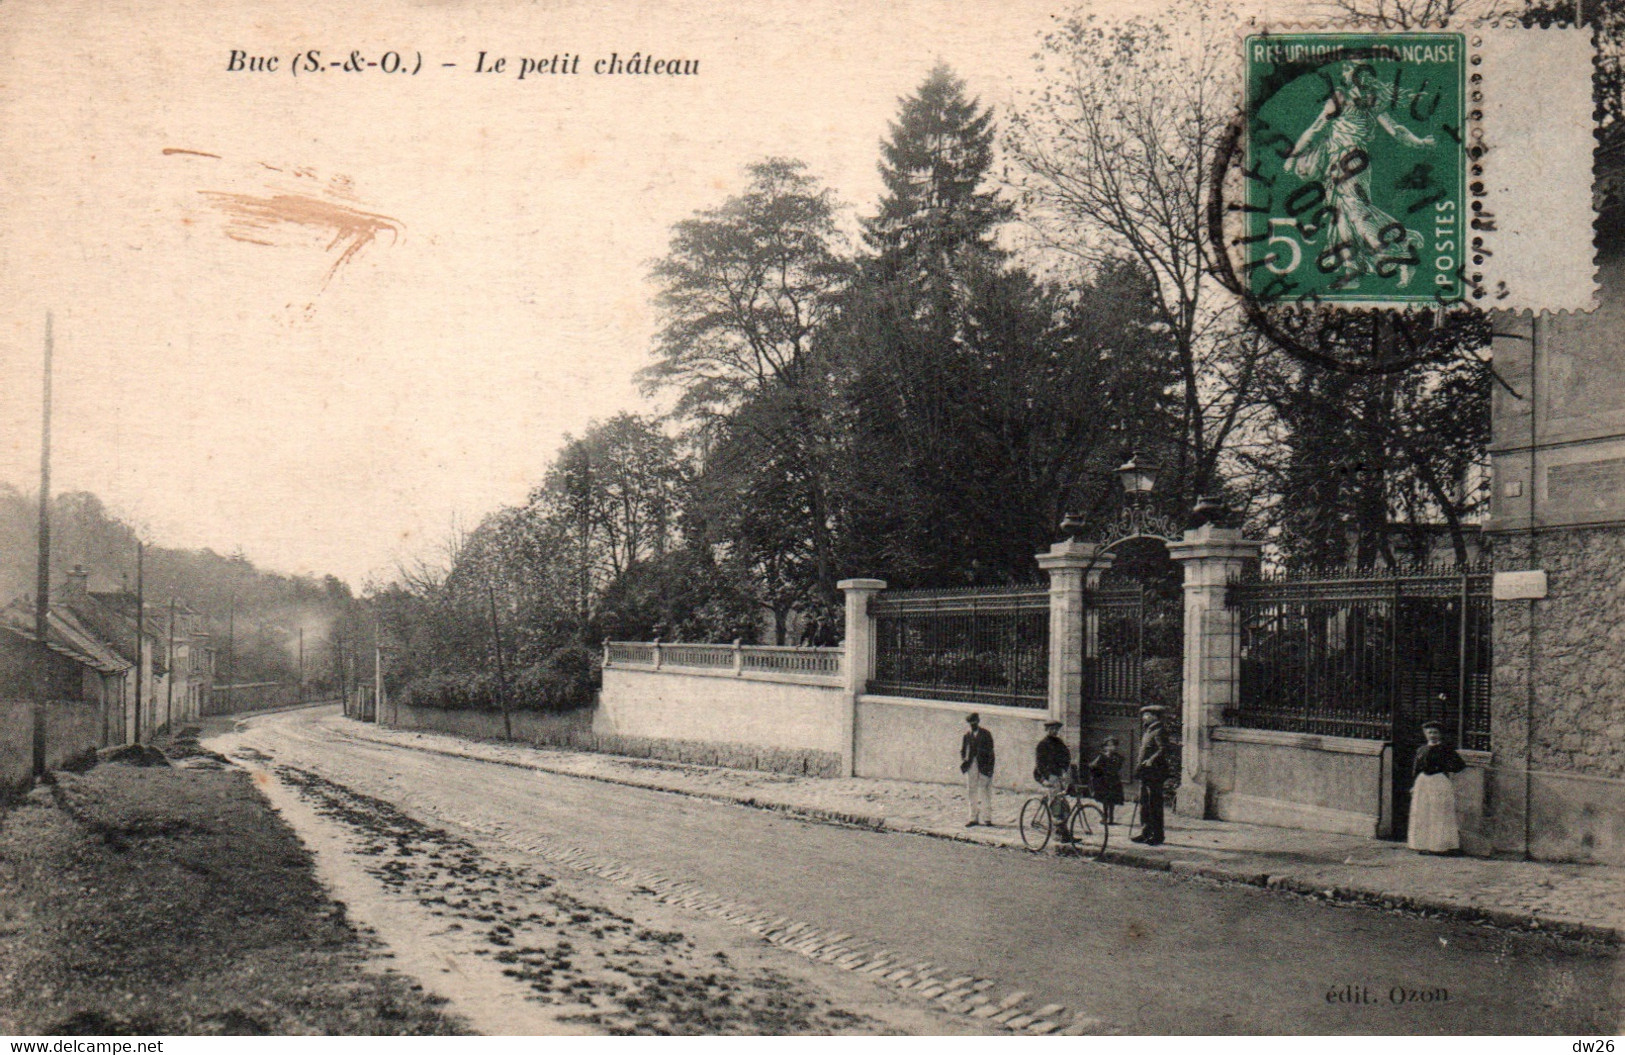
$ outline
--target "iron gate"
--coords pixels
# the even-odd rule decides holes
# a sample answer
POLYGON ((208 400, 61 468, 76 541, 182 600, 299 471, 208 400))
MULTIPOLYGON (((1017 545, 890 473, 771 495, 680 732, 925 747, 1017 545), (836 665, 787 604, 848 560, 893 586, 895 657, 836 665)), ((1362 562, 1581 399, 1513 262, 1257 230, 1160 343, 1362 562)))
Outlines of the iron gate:
MULTIPOLYGON (((1084 625, 1083 702, 1080 753, 1092 758, 1093 746, 1089 742, 1090 728, 1136 721, 1141 707, 1157 703, 1167 708, 1165 721, 1171 745, 1178 743, 1182 713, 1183 593, 1132 583, 1087 592, 1084 625)), ((1137 743, 1124 744, 1131 766, 1137 762, 1137 743)))
POLYGON ((1394 837, 1403 837, 1408 816, 1412 759, 1422 741, 1421 722, 1430 720, 1442 723, 1446 742, 1466 749, 1489 750, 1489 692, 1491 661, 1491 575, 1486 567, 1399 570, 1312 570, 1258 577, 1230 585, 1228 602, 1240 615, 1238 704, 1227 712, 1227 722, 1238 726, 1383 741, 1392 744, 1392 815, 1394 837))

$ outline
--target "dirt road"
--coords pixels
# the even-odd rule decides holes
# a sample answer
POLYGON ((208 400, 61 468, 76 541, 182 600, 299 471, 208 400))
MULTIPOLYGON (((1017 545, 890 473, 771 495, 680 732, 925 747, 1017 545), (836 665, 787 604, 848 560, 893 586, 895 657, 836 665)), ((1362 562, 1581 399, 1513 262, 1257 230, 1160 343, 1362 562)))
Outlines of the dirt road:
POLYGON ((745 808, 350 740, 342 718, 299 712, 251 720, 228 749, 260 753, 258 763, 316 810, 362 834, 352 858, 369 862, 366 872, 430 915, 388 941, 398 948, 461 935, 440 954, 442 979, 481 959, 499 962, 510 989, 549 999, 564 1025, 635 1032, 682 1020, 721 991, 738 1010, 698 1028, 763 1032, 751 1023, 777 1014, 781 1031, 979 1028, 1011 989, 1027 993, 1014 1024, 1071 1022, 1081 1012, 1097 1029, 1137 1033, 1611 1033, 1619 1023, 1619 974, 1614 950, 1475 926, 1314 902, 1263 890, 911 836, 807 823, 745 808), (814 959, 786 955, 755 938, 763 930, 792 948, 797 926, 825 937, 814 959), (555 935, 586 925, 604 932, 604 945, 560 959, 555 935), (752 980, 758 971, 779 975, 796 995, 768 1008, 752 980), (719 952, 741 973, 696 989, 719 952), (594 905, 574 911, 538 875, 594 905), (871 968, 854 974, 819 966, 825 952, 833 964, 871 968), (925 963, 931 977, 893 977, 925 963), (959 1014, 935 1011, 944 996, 959 1014))

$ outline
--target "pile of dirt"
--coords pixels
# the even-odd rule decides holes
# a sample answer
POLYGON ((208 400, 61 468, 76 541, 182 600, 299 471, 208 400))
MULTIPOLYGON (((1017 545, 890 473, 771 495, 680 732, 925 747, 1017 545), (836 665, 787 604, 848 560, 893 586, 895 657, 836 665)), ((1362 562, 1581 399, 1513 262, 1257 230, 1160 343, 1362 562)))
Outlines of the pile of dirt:
POLYGON ((467 1031, 408 979, 368 967, 369 944, 316 882, 309 855, 240 770, 176 769, 151 761, 156 750, 127 748, 85 774, 60 774, 55 785, 38 787, 0 814, 0 1032, 16 1035, 75 1034, 447 1034, 467 1031))
POLYGON ((111 764, 118 764, 141 767, 168 767, 170 763, 163 751, 153 746, 137 743, 108 749, 99 753, 100 762, 111 764))
POLYGON ((164 746, 164 753, 172 763, 185 768, 222 768, 230 764, 224 756, 214 751, 202 747, 199 742, 199 737, 202 731, 198 726, 187 726, 178 731, 164 746))

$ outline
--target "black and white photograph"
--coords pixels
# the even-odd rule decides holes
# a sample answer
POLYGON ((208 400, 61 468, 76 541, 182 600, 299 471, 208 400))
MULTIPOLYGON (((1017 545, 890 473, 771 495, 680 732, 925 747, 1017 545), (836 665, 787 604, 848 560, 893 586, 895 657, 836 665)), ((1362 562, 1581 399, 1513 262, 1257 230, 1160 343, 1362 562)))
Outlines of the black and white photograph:
POLYGON ((198 1037, 429 1037, 435 1051, 490 1047, 488 1038, 676 1036, 946 1038, 956 1048, 1044 1036, 1124 1052, 1154 1037, 1356 1038, 1517 1037, 1522 1050, 1613 1052, 1625 999, 1625 0, 382 0, 367 6, 288 0, 0 0, 0 897, 0 1031, 9 1052, 201 1053, 198 1037))

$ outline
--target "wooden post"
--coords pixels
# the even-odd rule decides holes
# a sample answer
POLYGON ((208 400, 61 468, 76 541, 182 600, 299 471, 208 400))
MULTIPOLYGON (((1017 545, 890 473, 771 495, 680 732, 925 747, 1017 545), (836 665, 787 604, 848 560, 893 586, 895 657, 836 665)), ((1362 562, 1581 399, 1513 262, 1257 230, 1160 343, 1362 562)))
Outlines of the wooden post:
POLYGON ((173 733, 173 706, 175 674, 175 635, 176 599, 172 594, 169 614, 167 660, 168 674, 166 686, 166 729, 173 733))
POLYGON ((42 430, 35 618, 37 675, 32 728, 32 771, 35 779, 44 778, 47 770, 47 695, 49 688, 50 651, 48 644, 49 618, 50 492, 50 466, 53 338, 51 314, 47 312, 43 359, 42 430))
POLYGON ((143 697, 143 670, 145 653, 144 614, 144 543, 137 541, 137 556, 136 635, 137 641, 134 742, 140 744, 143 725, 142 721, 143 697))
POLYGON ((373 674, 374 686, 374 723, 382 723, 384 704, 381 657, 381 623, 375 602, 373 611, 374 621, 374 670, 373 674))
POLYGON ((507 698, 505 669, 494 592, 494 584, 488 580, 488 595, 491 626, 498 678, 498 695, 504 721, 504 734, 506 739, 512 739, 511 717, 507 698))
POLYGON ((235 596, 234 592, 229 596, 228 607, 228 626, 227 675, 225 689, 225 704, 224 713, 231 713, 233 705, 233 687, 235 659, 234 639, 235 617, 235 596))

